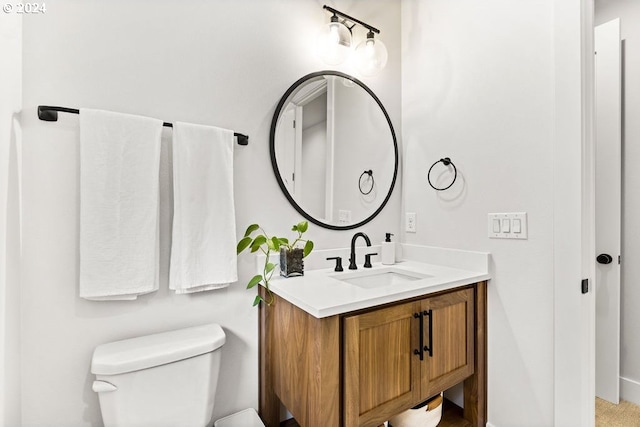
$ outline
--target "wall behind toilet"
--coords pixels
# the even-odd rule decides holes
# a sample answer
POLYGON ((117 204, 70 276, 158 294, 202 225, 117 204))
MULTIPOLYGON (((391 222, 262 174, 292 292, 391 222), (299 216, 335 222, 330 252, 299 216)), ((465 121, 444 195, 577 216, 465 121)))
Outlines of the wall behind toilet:
MULTIPOLYGON (((167 121, 183 121, 227 127, 251 136, 248 147, 237 146, 234 154, 237 228, 239 236, 247 225, 257 221, 272 233, 287 233, 300 216, 283 197, 271 170, 268 143, 270 121, 279 98, 294 81, 308 73, 327 68, 314 53, 317 29, 329 19, 320 2, 313 0, 160 1, 154 2, 116 0, 107 2, 61 0, 48 5, 47 14, 24 17, 24 67, 23 256, 21 293, 22 391, 22 421, 24 426, 101 426, 97 395, 91 391, 90 357, 96 344, 208 322, 219 322, 227 333, 214 418, 257 404, 257 310, 250 306, 254 295, 243 286, 253 274, 253 257, 243 255, 239 262, 240 281, 227 289, 190 296, 177 296, 167 290, 171 223, 170 129, 165 131, 162 145, 160 214, 161 280, 159 291, 130 302, 90 302, 78 298, 78 116, 61 114, 58 123, 39 122, 35 114, 37 104, 105 109, 160 118, 167 121)), ((400 1, 378 0, 363 2, 343 0, 327 3, 379 28, 389 51, 389 64, 378 77, 364 79, 385 105, 399 136, 400 118, 400 1)), ((401 198, 397 189, 385 210, 371 223, 361 228, 375 241, 381 241, 385 231, 397 233, 401 198)), ((328 231, 312 225, 308 233, 319 248, 346 247, 353 232, 328 231)), ((334 68, 357 76, 350 64, 334 68)))

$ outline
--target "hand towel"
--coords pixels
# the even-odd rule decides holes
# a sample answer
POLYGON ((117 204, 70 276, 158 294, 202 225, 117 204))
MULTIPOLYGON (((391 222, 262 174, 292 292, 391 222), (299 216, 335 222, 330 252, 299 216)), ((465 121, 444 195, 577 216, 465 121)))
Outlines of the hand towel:
POLYGON ((162 121, 149 118, 98 110, 81 109, 80 117, 80 297, 92 300, 134 300, 136 296, 158 290, 158 213, 159 173, 162 121))
POLYGON ((231 283, 237 281, 236 229, 233 184, 233 158, 234 138, 233 131, 209 126, 175 122, 173 133, 173 162, 174 208, 170 272, 170 288, 180 294, 196 292, 227 287, 231 283))

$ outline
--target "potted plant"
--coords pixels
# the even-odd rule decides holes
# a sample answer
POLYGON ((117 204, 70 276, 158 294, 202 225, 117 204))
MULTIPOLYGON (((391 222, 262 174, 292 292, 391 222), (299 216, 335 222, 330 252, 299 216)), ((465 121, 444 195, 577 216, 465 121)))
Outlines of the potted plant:
POLYGON ((296 238, 290 242, 287 238, 275 236, 270 236, 257 224, 252 224, 247 228, 243 238, 237 243, 237 255, 249 248, 251 253, 261 250, 265 255, 265 263, 262 273, 254 276, 247 285, 247 289, 250 289, 262 282, 266 291, 265 295, 266 299, 259 294, 255 297, 253 305, 255 306, 262 302, 270 305, 274 299, 269 287, 269 283, 276 265, 270 261, 270 256, 272 252, 280 252, 280 257, 281 275, 286 277, 303 274, 303 264, 302 259, 311 253, 314 245, 312 241, 302 238, 303 234, 308 228, 308 221, 303 221, 293 225, 291 230, 298 233, 296 238), (251 235, 258 230, 260 232, 254 237, 251 235), (299 247, 304 241, 304 247, 299 247))

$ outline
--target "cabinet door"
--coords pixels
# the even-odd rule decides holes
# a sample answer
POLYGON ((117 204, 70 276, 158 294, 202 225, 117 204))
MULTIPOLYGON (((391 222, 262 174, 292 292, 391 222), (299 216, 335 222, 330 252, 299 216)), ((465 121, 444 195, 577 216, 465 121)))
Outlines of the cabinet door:
POLYGON ((474 373, 474 296, 473 289, 464 289, 421 300, 421 308, 424 315, 423 342, 425 347, 430 347, 431 352, 425 351, 421 388, 421 399, 425 399, 458 383, 474 373))
POLYGON ((420 361, 413 351, 418 349, 419 340, 417 323, 419 320, 413 316, 420 309, 420 302, 412 302, 344 318, 344 413, 346 426, 376 426, 388 419, 389 415, 398 413, 418 402, 420 394, 420 361))

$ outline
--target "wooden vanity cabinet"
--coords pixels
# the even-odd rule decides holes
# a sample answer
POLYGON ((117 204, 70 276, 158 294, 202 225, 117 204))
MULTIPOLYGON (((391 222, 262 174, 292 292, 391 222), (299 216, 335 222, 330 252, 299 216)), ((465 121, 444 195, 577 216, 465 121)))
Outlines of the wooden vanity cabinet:
MULTIPOLYGON (((432 339, 431 344, 432 351, 428 356, 425 351, 421 388, 421 401, 455 385, 474 373, 474 328, 475 324, 474 315, 474 294, 473 289, 464 289, 421 300, 421 307, 423 312, 431 310, 432 339)), ((425 324, 425 333, 428 333, 427 329, 425 324)), ((424 343, 429 342, 426 337, 424 343)), ((428 322, 425 317, 424 323, 428 322)))
POLYGON ((422 364, 417 355, 412 354, 419 346, 419 335, 414 316, 420 309, 420 302, 413 302, 380 309, 362 314, 345 317, 343 322, 344 334, 343 372, 344 384, 344 403, 345 425, 351 426, 366 425, 378 425, 387 420, 390 414, 397 414, 419 402, 421 381, 420 374, 422 364))
POLYGON ((367 425, 379 425, 389 418, 389 414, 397 414, 420 401, 420 382, 421 360, 412 352, 419 347, 418 330, 415 326, 416 320, 413 316, 420 308, 419 302, 398 305, 344 318, 344 397, 345 425, 352 426, 367 425))
POLYGON ((278 426, 280 421, 280 402, 290 411, 300 426, 378 426, 393 416, 460 382, 464 384, 464 422, 472 426, 484 426, 486 422, 486 281, 424 297, 401 301, 380 307, 323 318, 316 318, 278 296, 273 305, 260 307, 260 385, 259 408, 260 416, 268 427, 278 426))
POLYGON ((474 290, 469 288, 410 302, 347 317, 343 319, 344 337, 344 417, 346 426, 378 425, 388 419, 390 414, 397 414, 462 381, 474 373, 474 290))

